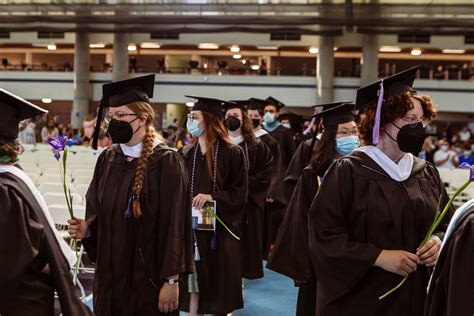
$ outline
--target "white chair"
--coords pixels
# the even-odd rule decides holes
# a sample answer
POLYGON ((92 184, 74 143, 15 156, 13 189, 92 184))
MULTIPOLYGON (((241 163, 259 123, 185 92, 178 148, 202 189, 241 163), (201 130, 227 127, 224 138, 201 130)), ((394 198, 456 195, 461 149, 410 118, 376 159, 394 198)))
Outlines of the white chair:
MULTIPOLYGON (((66 204, 66 199, 64 193, 65 192, 47 192, 42 194, 45 201, 47 205, 66 204)), ((71 194, 73 201, 73 205, 74 207, 78 206, 82 206, 83 202, 83 200, 82 196, 76 193, 71 193, 71 194)))
POLYGON ((51 146, 49 144, 37 143, 35 148, 37 152, 48 151, 52 152, 51 151, 51 146))
POLYGON ((38 175, 39 177, 42 173, 41 169, 34 165, 25 164, 21 163, 20 165, 24 172, 26 173, 33 174, 33 173, 38 175))
POLYGON ((80 195, 84 198, 83 201, 84 206, 85 204, 85 196, 89 187, 89 184, 79 184, 75 186, 75 188, 74 192, 80 195))
POLYGON ((75 178, 74 179, 74 186, 84 184, 88 185, 90 184, 92 180, 92 176, 79 176, 75 178))
MULTIPOLYGON (((40 182, 38 188, 39 192, 43 194, 43 193, 52 192, 63 192, 63 186, 61 182, 40 182)), ((70 192, 74 192, 74 185, 70 184, 68 184, 68 188, 72 191, 70 192)))
POLYGON ((94 168, 85 168, 81 167, 83 168, 76 168, 71 170, 72 176, 74 178, 81 176, 88 176, 92 178, 94 172, 94 168))
POLYGON ((32 180, 36 187, 37 185, 38 187, 40 175, 39 174, 26 172, 27 176, 32 180))
POLYGON ((452 188, 457 189, 463 185, 469 178, 469 172, 471 172, 467 169, 452 169, 454 170, 449 170, 449 172, 443 172, 444 174, 443 181, 449 183, 449 184, 452 188))
MULTIPOLYGON (((50 167, 49 166, 44 168, 43 167, 42 172, 45 174, 55 174, 59 175, 60 168, 58 167, 60 166, 50 167)), ((72 172, 69 167, 68 165, 67 168, 66 173, 68 176, 72 176, 72 172)))
MULTIPOLYGON (((62 179, 58 171, 57 173, 53 174, 47 174, 43 173, 43 174, 39 180, 41 182, 61 182, 62 184, 62 179)), ((72 182, 72 180, 70 176, 66 175, 66 183, 68 184, 72 182)))

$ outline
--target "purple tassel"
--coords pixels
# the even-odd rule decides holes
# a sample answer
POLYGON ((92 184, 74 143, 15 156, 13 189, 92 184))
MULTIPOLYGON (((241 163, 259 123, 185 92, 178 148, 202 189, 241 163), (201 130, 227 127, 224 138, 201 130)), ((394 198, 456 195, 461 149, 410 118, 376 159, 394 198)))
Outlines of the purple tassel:
POLYGON ((127 207, 127 208, 124 213, 125 220, 126 219, 130 219, 132 215, 132 211, 133 203, 134 200, 139 198, 139 196, 137 195, 131 195, 128 200, 127 207))
POLYGON ((211 250, 216 250, 217 244, 217 233, 218 232, 214 231, 213 234, 211 241, 211 250))
POLYGON ((379 141, 380 125, 381 110, 383 101, 384 94, 384 90, 383 79, 381 79, 380 88, 380 90, 378 90, 378 97, 376 113, 375 121, 373 129, 372 137, 373 141, 372 141, 374 145, 377 145, 379 141))
MULTIPOLYGON (((303 133, 303 135, 306 135, 311 132, 313 127, 316 122, 316 118, 312 118, 312 119, 308 127, 303 133)), ((316 132, 317 134, 317 131, 316 132)))

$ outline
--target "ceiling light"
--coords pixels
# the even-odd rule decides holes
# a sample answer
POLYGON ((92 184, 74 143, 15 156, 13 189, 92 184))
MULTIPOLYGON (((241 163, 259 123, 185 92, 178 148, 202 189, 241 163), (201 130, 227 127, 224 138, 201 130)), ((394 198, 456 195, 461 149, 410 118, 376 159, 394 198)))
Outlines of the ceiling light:
POLYGON ((128 51, 135 51, 137 50, 137 46, 135 44, 131 44, 129 45, 128 46, 128 51))
POLYGON ((313 54, 317 54, 319 51, 320 50, 316 47, 312 47, 309 49, 309 53, 313 54))
POLYGON ((260 68, 260 66, 258 65, 252 65, 251 68, 253 70, 259 70, 260 68))
POLYGON ((214 43, 200 43, 198 46, 199 49, 219 49, 219 45, 214 43))
POLYGON ((52 102, 52 99, 48 98, 43 98, 41 101, 46 104, 48 104, 52 102))
POLYGON ((236 53, 240 52, 240 47, 238 46, 232 46, 230 49, 231 52, 236 53))
POLYGON ((47 47, 48 50, 52 50, 53 51, 57 49, 57 46, 54 44, 48 44, 47 47))
POLYGON ((93 43, 88 46, 93 49, 100 48, 105 48, 106 45, 103 43, 93 43))
POLYGON ((337 51, 338 49, 338 47, 334 47, 333 50, 333 51, 337 51))
POLYGON ((422 53, 421 49, 415 48, 411 50, 410 54, 413 56, 420 56, 422 53))
POLYGON ((402 51, 402 49, 400 47, 396 46, 382 46, 379 48, 379 52, 388 53, 398 53, 402 51))
POLYGON ((194 106, 194 102, 186 102, 186 106, 189 107, 193 107, 194 106))
POLYGON ((246 61, 245 59, 241 61, 243 63, 241 64, 246 64, 247 63, 247 59, 246 61))
POLYGON ((140 47, 146 49, 158 49, 162 46, 160 44, 156 43, 149 43, 145 42, 145 43, 140 44, 140 47))
POLYGON ((239 59, 243 56, 240 54, 234 54, 233 57, 235 59, 239 59))
POLYGON ((447 54, 464 54, 466 52, 465 49, 444 49, 443 48, 442 53, 447 54))
POLYGON ((257 49, 264 50, 278 50, 278 47, 276 46, 257 46, 257 49))

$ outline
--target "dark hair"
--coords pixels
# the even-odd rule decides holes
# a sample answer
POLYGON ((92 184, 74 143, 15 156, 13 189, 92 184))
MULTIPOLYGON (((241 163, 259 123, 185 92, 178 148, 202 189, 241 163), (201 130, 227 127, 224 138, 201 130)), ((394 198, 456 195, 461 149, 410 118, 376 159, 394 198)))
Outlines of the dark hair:
POLYGON ((206 141, 207 146, 206 153, 206 160, 210 179, 214 178, 212 174, 213 168, 213 161, 216 143, 217 140, 220 139, 226 143, 232 143, 228 137, 228 133, 221 119, 210 113, 202 111, 202 115, 205 123, 206 141))
POLYGON ((241 129, 242 135, 244 139, 248 144, 252 144, 255 143, 256 139, 255 135, 253 131, 253 125, 251 119, 250 119, 246 110, 241 110, 242 116, 242 122, 241 129))
POLYGON ((320 141, 317 142, 315 150, 313 152, 311 159, 310 164, 313 169, 319 176, 323 176, 334 160, 337 154, 336 147, 336 136, 338 128, 338 124, 325 127, 321 137, 320 141))
MULTIPOLYGON (((424 121, 431 122, 436 115, 436 111, 434 105, 428 96, 424 95, 418 95, 414 92, 407 92, 403 94, 395 96, 388 96, 384 101, 382 107, 380 119, 380 127, 382 128, 387 124, 394 121, 395 119, 402 118, 406 113, 414 108, 414 104, 410 99, 411 96, 420 102, 423 110, 424 121)), ((366 145, 372 144, 372 133, 375 122, 376 109, 377 104, 374 102, 367 106, 360 124, 360 133, 361 141, 366 145)))

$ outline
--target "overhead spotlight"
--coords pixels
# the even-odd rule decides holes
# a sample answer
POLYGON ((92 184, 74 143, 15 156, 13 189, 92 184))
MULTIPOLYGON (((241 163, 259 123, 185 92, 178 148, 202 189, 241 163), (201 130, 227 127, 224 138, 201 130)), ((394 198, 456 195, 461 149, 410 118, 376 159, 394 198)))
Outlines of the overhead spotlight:
POLYGON ((57 49, 57 47, 53 42, 52 44, 48 44, 47 47, 47 49, 53 51, 57 49))
POLYGON ((186 102, 186 106, 189 107, 193 107, 194 106, 194 102, 186 102))
POLYGON ((145 42, 145 43, 140 44, 140 47, 144 49, 158 49, 162 46, 160 44, 156 43, 149 43, 145 42))
POLYGON ((135 51, 137 50, 137 46, 135 44, 131 44, 129 45, 128 46, 128 51, 135 51))
POLYGON ((244 66, 247 62, 247 59, 246 61, 245 59, 241 61, 243 65, 244 63, 244 66))
POLYGON ((233 45, 235 46, 231 46, 230 51, 234 53, 236 53, 240 52, 240 47, 238 46, 233 45))
POLYGON ((52 102, 52 99, 48 98, 42 98, 42 100, 41 101, 46 104, 48 104, 52 102))
POLYGON ((320 50, 316 47, 312 47, 309 49, 309 53, 313 54, 317 54, 319 51, 320 50))
POLYGON ((234 54, 233 57, 235 59, 241 59, 242 57, 242 55, 240 54, 234 54))
POLYGON ((338 49, 338 47, 334 47, 333 50, 333 51, 337 51, 338 49))
POLYGON ((103 43, 93 43, 89 45, 90 48, 95 49, 105 48, 106 45, 103 43))
POLYGON ((258 65, 252 65, 251 68, 253 70, 259 70, 260 68, 260 66, 258 65))
POLYGON ((402 51, 402 49, 400 47, 396 46, 382 46, 379 48, 379 52, 386 53, 398 53, 402 51))
POLYGON ((466 52, 465 49, 444 49, 443 48, 442 53, 447 54, 464 54, 466 52))
POLYGON ((421 49, 417 48, 415 48, 411 50, 410 54, 413 56, 420 56, 422 53, 421 49))
POLYGON ((198 46, 199 49, 219 49, 219 45, 214 43, 200 43, 198 46))

